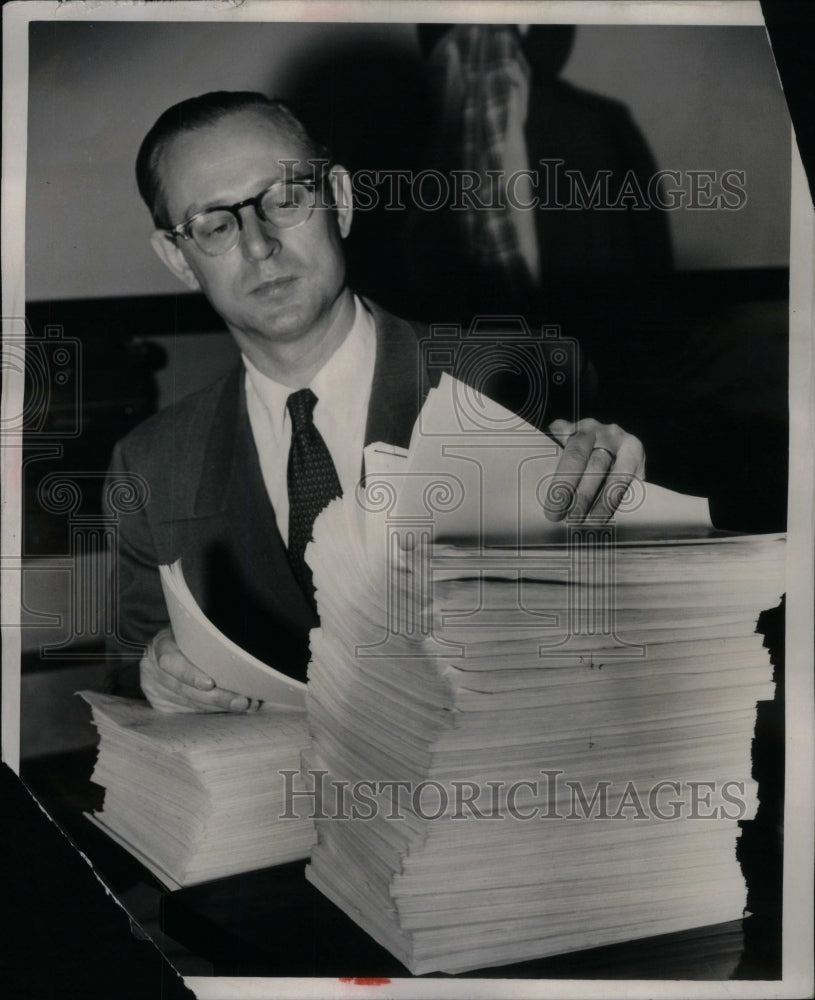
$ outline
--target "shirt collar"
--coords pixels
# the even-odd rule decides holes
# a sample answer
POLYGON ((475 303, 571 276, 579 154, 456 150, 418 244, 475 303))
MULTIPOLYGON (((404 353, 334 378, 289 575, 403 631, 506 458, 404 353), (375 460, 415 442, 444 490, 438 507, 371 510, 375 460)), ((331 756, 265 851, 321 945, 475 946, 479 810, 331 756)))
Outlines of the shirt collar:
MULTIPOLYGON (((355 312, 353 323, 343 342, 331 356, 315 376, 309 386, 317 396, 319 409, 337 414, 346 412, 354 395, 353 387, 360 384, 362 377, 369 370, 373 372, 375 345, 375 331, 373 318, 363 305, 359 297, 354 295, 355 312)), ((276 440, 282 440, 289 423, 288 413, 286 405, 288 398, 295 390, 263 374, 243 353, 242 359, 251 388, 261 401, 269 416, 276 440)))

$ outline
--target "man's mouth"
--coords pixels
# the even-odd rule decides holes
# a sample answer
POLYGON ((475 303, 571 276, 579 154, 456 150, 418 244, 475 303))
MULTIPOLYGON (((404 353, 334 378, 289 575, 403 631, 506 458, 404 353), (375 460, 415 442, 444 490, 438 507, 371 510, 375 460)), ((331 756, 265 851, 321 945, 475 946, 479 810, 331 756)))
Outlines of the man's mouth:
POLYGON ((282 276, 262 281, 251 290, 251 294, 256 295, 273 297, 285 293, 297 279, 295 276, 282 276))

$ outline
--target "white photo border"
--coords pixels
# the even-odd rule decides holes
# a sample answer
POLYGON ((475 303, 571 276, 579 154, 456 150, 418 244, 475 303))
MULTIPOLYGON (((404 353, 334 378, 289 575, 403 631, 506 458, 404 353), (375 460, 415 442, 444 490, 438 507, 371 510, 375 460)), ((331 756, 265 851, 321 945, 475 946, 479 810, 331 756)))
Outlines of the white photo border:
MULTIPOLYGON (((201 1000, 262 997, 464 998, 507 996, 581 998, 797 997, 812 993, 813 761, 815 757, 812 678, 813 532, 815 445, 813 430, 813 339, 815 227, 811 197, 793 138, 790 306, 790 455, 788 585, 787 612, 785 837, 784 855, 783 979, 776 981, 735 981, 719 982, 403 979, 376 986, 321 979, 187 978, 186 982, 201 1000)), ((28 70, 28 23, 35 20, 154 21, 344 21, 445 22, 450 20, 587 24, 763 25, 760 4, 738 0, 687 2, 544 2, 444 2, 433 0, 347 0, 340 2, 216 3, 35 3, 10 3, 4 8, 3 133, 2 174, 3 338, 18 336, 25 312, 25 201, 28 70)), ((20 654, 20 574, 22 500, 20 435, 10 432, 2 437, 2 541, 0 575, 3 625, 2 758, 16 772, 19 768, 20 654)), ((4 363, 0 429, 22 410, 23 371, 4 363)))

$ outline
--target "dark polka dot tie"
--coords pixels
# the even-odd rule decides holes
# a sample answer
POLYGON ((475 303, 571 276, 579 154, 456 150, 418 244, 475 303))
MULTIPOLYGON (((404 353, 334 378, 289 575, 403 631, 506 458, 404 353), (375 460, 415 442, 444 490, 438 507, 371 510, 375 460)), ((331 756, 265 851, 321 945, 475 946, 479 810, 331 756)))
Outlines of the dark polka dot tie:
POLYGON ((287 472, 289 504, 289 528, 288 551, 291 567, 307 598, 314 605, 314 589, 311 571, 304 559, 305 549, 312 537, 315 520, 331 499, 343 495, 334 464, 325 442, 313 422, 313 411, 318 399, 311 389, 305 388, 288 396, 287 405, 292 423, 292 435, 287 472))

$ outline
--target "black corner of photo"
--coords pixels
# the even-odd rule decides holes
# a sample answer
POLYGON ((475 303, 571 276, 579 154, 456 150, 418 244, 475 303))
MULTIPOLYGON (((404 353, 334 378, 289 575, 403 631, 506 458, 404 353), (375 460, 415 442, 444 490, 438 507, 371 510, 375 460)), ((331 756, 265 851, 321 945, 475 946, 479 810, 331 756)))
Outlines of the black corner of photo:
POLYGON ((7 765, 0 765, 0 847, 4 860, 2 867, 2 903, 5 916, 0 961, 0 980, 3 996, 17 1000, 46 1000, 60 998, 139 1000, 193 1000, 194 996, 168 961, 142 933, 99 880, 93 870, 7 765))

